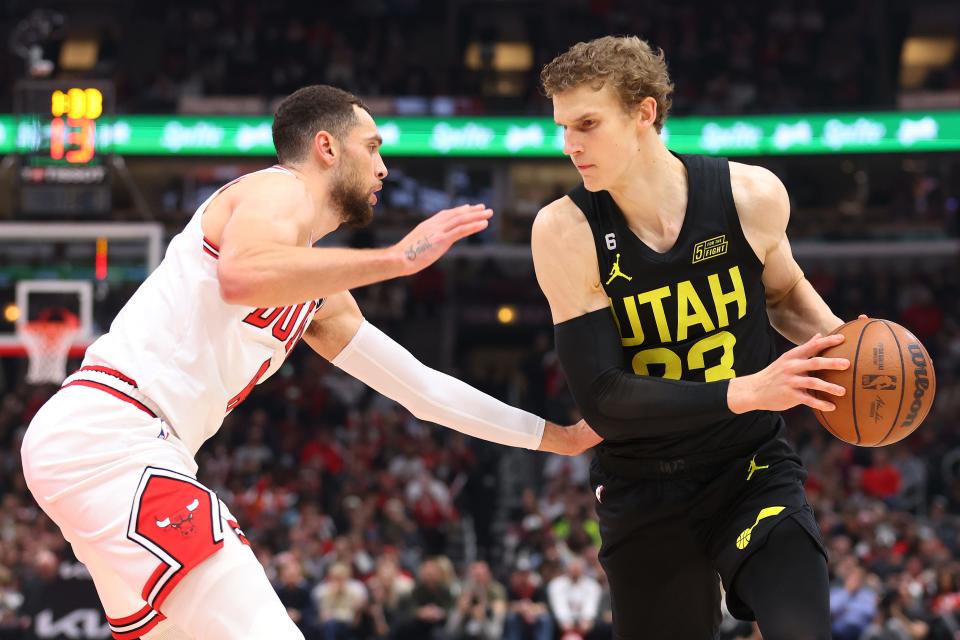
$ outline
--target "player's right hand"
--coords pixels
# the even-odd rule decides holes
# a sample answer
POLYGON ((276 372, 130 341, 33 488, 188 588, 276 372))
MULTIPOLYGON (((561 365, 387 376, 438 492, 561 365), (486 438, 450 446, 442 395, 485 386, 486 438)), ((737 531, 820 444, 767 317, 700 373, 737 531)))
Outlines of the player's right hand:
POLYGON ((442 210, 422 222, 398 243, 393 248, 401 255, 404 266, 402 275, 409 275, 420 271, 436 261, 458 240, 478 232, 486 228, 493 211, 482 204, 464 205, 450 209, 442 210))
POLYGON ((604 440, 589 425, 585 420, 581 420, 577 423, 566 427, 559 426, 547 420, 540 445, 538 450, 568 456, 577 456, 604 440))
POLYGON ((728 388, 728 406, 735 414, 753 410, 783 411, 801 404, 823 411, 833 411, 835 404, 817 397, 810 391, 815 390, 838 396, 845 395, 845 388, 828 382, 809 374, 817 370, 844 370, 850 366, 849 360, 844 358, 827 358, 818 356, 824 349, 838 345, 844 341, 843 334, 832 334, 825 336, 818 334, 805 343, 786 352, 764 369, 754 374, 731 379, 728 388))

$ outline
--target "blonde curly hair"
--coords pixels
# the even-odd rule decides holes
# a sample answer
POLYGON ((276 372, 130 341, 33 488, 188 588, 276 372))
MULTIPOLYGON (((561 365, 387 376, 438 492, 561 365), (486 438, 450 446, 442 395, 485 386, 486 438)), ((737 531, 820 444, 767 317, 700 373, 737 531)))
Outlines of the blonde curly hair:
POLYGON ((653 97, 658 105, 654 126, 660 133, 672 102, 671 94, 674 88, 669 76, 663 50, 653 50, 647 42, 635 36, 606 36, 591 41, 578 43, 546 65, 541 72, 540 76, 546 97, 551 98, 558 93, 586 84, 597 91, 609 82, 618 96, 624 109, 630 112, 646 97, 653 97))

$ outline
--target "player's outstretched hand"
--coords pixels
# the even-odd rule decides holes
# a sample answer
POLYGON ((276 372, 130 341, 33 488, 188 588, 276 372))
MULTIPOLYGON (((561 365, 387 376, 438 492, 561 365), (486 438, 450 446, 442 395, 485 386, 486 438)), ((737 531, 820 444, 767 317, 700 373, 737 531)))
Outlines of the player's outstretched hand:
POLYGON ((728 390, 728 406, 735 414, 753 410, 782 411, 801 404, 823 411, 831 411, 835 409, 834 403, 818 398, 810 392, 815 390, 838 396, 846 394, 844 388, 810 375, 813 370, 844 370, 850 366, 849 360, 842 358, 828 358, 816 356, 825 349, 838 345, 844 341, 844 336, 840 334, 821 335, 817 334, 805 343, 786 352, 764 369, 754 374, 731 379, 728 390))
POLYGON ((550 422, 546 423, 541 443, 538 450, 570 456, 576 456, 598 444, 603 440, 583 419, 574 425, 563 427, 550 422))
POLYGON ((404 275, 409 275, 420 271, 439 259, 456 241, 480 231, 486 228, 493 211, 482 204, 464 205, 450 209, 442 210, 422 222, 394 247, 403 256, 404 266, 404 275))

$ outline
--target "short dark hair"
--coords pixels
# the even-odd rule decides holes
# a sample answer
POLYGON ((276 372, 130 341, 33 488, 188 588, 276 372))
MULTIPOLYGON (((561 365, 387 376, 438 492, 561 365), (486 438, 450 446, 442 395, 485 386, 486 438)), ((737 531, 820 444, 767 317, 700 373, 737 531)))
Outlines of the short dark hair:
POLYGON ((278 159, 281 163, 301 161, 306 155, 314 136, 318 131, 324 130, 341 140, 358 121, 353 106, 355 105, 369 112, 369 110, 359 98, 344 90, 327 85, 312 85, 300 89, 285 98, 279 105, 275 114, 272 129, 272 136, 278 159))

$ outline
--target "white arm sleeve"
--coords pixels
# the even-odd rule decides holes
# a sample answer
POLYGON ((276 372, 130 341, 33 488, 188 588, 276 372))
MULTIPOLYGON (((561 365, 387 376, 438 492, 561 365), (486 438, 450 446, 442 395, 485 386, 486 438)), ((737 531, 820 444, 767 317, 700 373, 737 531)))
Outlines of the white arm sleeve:
POLYGON ((439 424, 478 438, 509 446, 537 449, 541 442, 545 425, 544 419, 506 404, 448 375, 427 367, 401 346, 371 324, 364 321, 350 343, 332 360, 332 364, 407 408, 417 418, 439 424))

